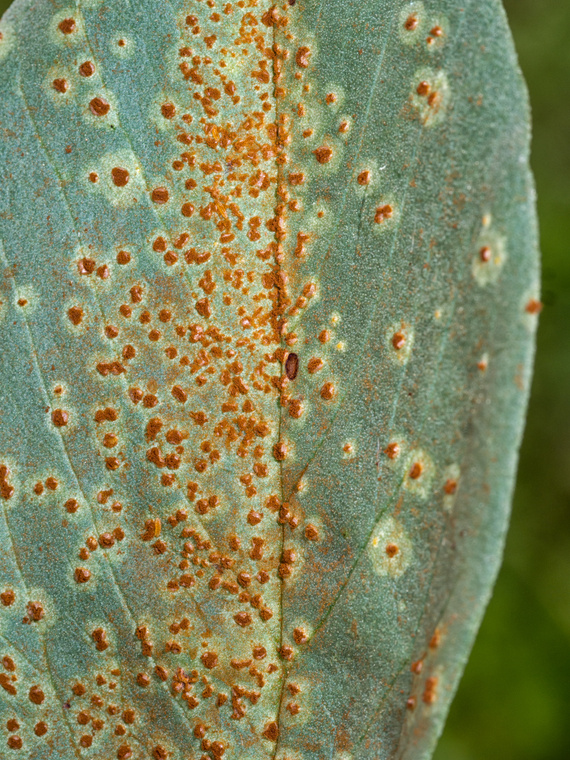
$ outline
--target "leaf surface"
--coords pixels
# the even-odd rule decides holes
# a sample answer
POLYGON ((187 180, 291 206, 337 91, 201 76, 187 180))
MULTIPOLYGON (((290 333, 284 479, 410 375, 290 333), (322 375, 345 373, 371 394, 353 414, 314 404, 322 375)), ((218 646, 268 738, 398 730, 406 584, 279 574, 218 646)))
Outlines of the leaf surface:
POLYGON ((0 743, 27 758, 310 760, 362 758, 429 758, 477 629, 500 562, 529 384, 538 301, 538 269, 533 187, 528 168, 528 104, 502 8, 496 0, 403 0, 254 2, 17 0, 0 25, 0 225, 2 361, 0 365, 0 743))

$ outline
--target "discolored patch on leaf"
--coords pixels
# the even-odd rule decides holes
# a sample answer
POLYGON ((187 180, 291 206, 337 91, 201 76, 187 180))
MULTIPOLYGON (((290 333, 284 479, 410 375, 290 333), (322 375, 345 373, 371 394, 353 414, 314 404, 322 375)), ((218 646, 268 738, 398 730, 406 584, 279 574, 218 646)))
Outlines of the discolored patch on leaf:
POLYGON ((454 0, 254 3, 17 0, 0 24, 0 228, 2 355, 0 366, 0 712, 3 743, 14 757, 252 760, 318 760, 322 758, 429 758, 475 634, 500 561, 528 387, 537 317, 540 310, 533 189, 528 169, 528 108, 504 16, 496 0, 466 3, 454 0))
POLYGON ((392 517, 386 517, 379 521, 373 534, 370 544, 369 551, 374 570, 380 575, 388 575, 393 578, 397 578, 404 574, 412 560, 413 547, 402 526, 392 517))

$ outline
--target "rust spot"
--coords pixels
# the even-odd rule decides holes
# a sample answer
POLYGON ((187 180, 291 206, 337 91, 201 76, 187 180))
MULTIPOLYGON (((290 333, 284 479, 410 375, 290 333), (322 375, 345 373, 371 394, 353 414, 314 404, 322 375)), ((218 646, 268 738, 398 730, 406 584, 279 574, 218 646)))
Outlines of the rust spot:
POLYGON ((426 679, 425 687, 423 694, 423 699, 424 703, 429 705, 434 704, 437 700, 437 693, 438 677, 430 677, 426 679))
POLYGON ((307 367, 309 373, 314 374, 320 371, 324 366, 324 361, 320 358, 316 357, 312 357, 309 361, 307 367))
POLYGON ((101 628, 98 628, 93 631, 91 635, 96 645, 96 649, 101 652, 106 650, 109 646, 105 630, 101 628))
POLYGON ((315 541, 319 541, 319 534, 317 528, 313 525, 309 523, 305 529, 305 536, 308 540, 315 541))
POLYGON ((250 625, 252 621, 251 615, 247 612, 243 611, 234 615, 234 619, 237 624, 242 627, 246 627, 250 625))
POLYGON ((107 115, 110 109, 110 104, 104 99, 100 97, 95 97, 90 101, 89 106, 90 110, 95 116, 100 117, 107 115))
POLYGON ((543 308, 543 304, 538 300, 533 298, 528 301, 525 307, 526 312, 533 315, 539 314, 543 308))
POLYGON ((207 652, 201 655, 201 661, 207 669, 213 669, 218 663, 218 655, 213 652, 207 652))
POLYGON ((163 187, 159 187, 152 190, 151 198, 154 203, 159 205, 167 203, 169 199, 169 193, 167 188, 163 187))
POLYGON ((73 499, 69 499, 65 502, 64 507, 68 513, 72 514, 76 512, 78 510, 79 506, 77 500, 73 499))
POLYGON ((59 30, 64 34, 67 35, 71 34, 76 31, 76 22, 71 16, 62 20, 58 25, 59 30))
POLYGON ((387 457, 393 460, 399 456, 400 452, 400 448, 399 444, 395 442, 392 442, 383 450, 387 457))
POLYGON ((397 350, 401 350, 404 346, 406 341, 405 337, 403 333, 398 332, 393 335, 392 339, 392 343, 393 347, 397 350))
POLYGON ((313 151, 314 154, 318 163, 323 164, 329 163, 332 158, 333 152, 331 148, 326 146, 321 146, 313 151))
POLYGON ((426 97, 430 94, 431 90, 431 86, 428 81, 423 81, 419 83, 416 89, 417 93, 422 97, 426 97))
POLYGON ((52 421, 55 427, 63 427, 67 425, 69 420, 69 413, 66 411, 61 409, 57 409, 52 412, 52 421))
POLYGON ((279 736, 279 729, 277 723, 273 721, 266 725, 262 735, 268 740, 276 743, 279 736))
POLYGON ((11 606, 14 602, 16 597, 14 592, 12 589, 8 589, 0 593, 0 602, 3 606, 7 607, 11 606))
POLYGON ((411 672, 412 672, 417 675, 421 674, 421 673, 423 669, 423 660, 419 659, 421 660, 416 661, 411 664, 411 672))
POLYGON ((309 47, 305 46, 301 46, 297 51, 295 58, 297 65, 302 68, 307 68, 309 65, 311 52, 309 47))
POLYGON ((76 568, 74 573, 75 581, 79 584, 87 583, 90 579, 91 573, 88 569, 84 568, 76 568))
POLYGON ((273 450, 273 454, 274 458, 278 461, 284 461, 287 455, 287 447, 284 442, 280 441, 274 445, 273 450))
POLYGON ((298 400, 292 399, 289 404, 288 409, 289 407, 289 416, 295 419, 299 419, 303 413, 303 408, 302 403, 298 400))
POLYGON ((39 685, 35 685, 30 688, 29 693, 29 699, 33 704, 39 705, 43 703, 45 699, 45 695, 43 691, 39 685))
POLYGON ((441 634, 440 629, 436 628, 430 640, 429 644, 429 648, 433 650, 437 649, 441 642, 441 634))
POLYGON ((161 110, 162 116, 167 119, 173 119, 176 114, 176 109, 173 103, 168 102, 161 105, 161 110))
POLYGON ((60 93, 65 93, 69 89, 69 85, 66 79, 62 78, 58 78, 53 80, 52 85, 53 89, 60 93))
POLYGON ((380 224, 387 220, 392 218, 393 214, 393 209, 391 205, 387 204, 377 208, 376 210, 374 219, 375 223, 380 224))
POLYGON ((13 496, 15 488, 8 482, 9 468, 4 464, 0 466, 0 496, 5 500, 9 500, 13 496))
POLYGON ((419 21, 415 14, 411 14, 406 20, 404 24, 404 28, 408 31, 414 31, 418 27, 419 21))
POLYGON ((412 466, 409 472, 409 477, 415 480, 419 479, 423 472, 423 465, 419 462, 415 462, 412 466))
POLYGON ((187 401, 188 395, 186 391, 179 385, 174 385, 171 391, 173 397, 180 403, 184 403, 187 401))
POLYGON ((296 628, 293 632, 293 637, 297 645, 302 645, 308 641, 308 637, 307 632, 300 628, 296 628))
POLYGON ((386 555, 390 558, 392 558, 398 554, 399 550, 398 546, 396 544, 392 543, 388 543, 385 548, 386 555))
POLYGON ((79 67, 79 72, 81 76, 87 78, 92 76, 95 72, 95 68, 94 64, 90 61, 84 61, 79 67))
POLYGON ((29 601, 26 607, 27 613, 27 618, 23 619, 27 622, 38 622, 45 617, 45 611, 42 604, 36 601, 29 601))
POLYGON ((113 183, 118 187, 123 187, 127 185, 130 177, 129 173, 126 169, 118 167, 114 167, 111 172, 112 178, 113 183))

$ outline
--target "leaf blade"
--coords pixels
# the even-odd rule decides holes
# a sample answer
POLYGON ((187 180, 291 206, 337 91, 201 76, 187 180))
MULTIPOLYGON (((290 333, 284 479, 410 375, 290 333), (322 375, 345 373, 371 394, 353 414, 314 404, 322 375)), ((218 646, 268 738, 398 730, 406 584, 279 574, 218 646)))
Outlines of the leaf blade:
MULTIPOLYGON (((499 4, 431 3, 299 4, 286 12, 257 9, 258 38, 244 33, 241 18, 187 20, 184 3, 121 8, 91 1, 76 9, 18 2, 9 18, 20 53, 2 62, 6 133, 2 206, 11 330, 2 384, 17 400, 5 418, 7 484, 16 491, 6 502, 5 525, 13 539, 2 581, 19 588, 11 626, 20 636, 22 601, 42 603, 46 617, 22 630, 40 631, 34 646, 54 686, 44 690, 61 749, 79 757, 90 740, 97 751, 180 754, 201 744, 193 729, 205 720, 230 755, 327 757, 343 751, 373 757, 429 757, 494 579, 503 539, 530 372, 534 318, 528 308, 538 289, 525 96, 499 4), (66 719, 66 703, 78 717, 84 704, 70 679, 88 682, 103 668, 107 682, 115 664, 120 672, 120 705, 137 713, 123 740, 111 719, 92 736, 66 719), (211 326, 235 340, 245 320, 261 319, 256 340, 223 359, 201 341, 187 340, 188 324, 211 326), (242 103, 214 91, 209 62, 230 58, 237 34, 267 66, 230 65, 242 103), (178 353, 174 371, 161 354, 172 316, 187 333, 167 338, 178 353), (260 120, 260 103, 267 103, 268 148, 241 119, 260 120), (288 385, 278 371, 288 349, 298 356, 296 376, 288 385), (61 531, 62 493, 81 503, 61 531), (66 397, 71 425, 45 425, 66 397), (191 668, 206 680, 205 696, 184 681, 191 668), (117 330, 122 348, 136 347, 134 362, 112 353, 117 330), (222 423, 243 441, 217 445, 222 423), (95 80, 76 72, 84 57, 94 62, 95 80), (251 272, 250 286, 231 282, 240 267, 251 272), (232 209, 221 186, 242 187, 232 209), (231 359, 245 366, 244 380, 232 381, 231 359), (177 169, 174 149, 196 156, 177 169), (229 123, 234 131, 224 146, 216 131, 229 123), (204 559, 203 575, 193 574, 192 553, 204 559), (182 432, 167 448, 162 427, 182 432), (261 452, 240 454, 257 435, 261 452), (60 482, 52 495, 47 484, 53 467, 60 482), (249 168, 245 181, 234 170, 236 160, 249 168), (11 556, 24 556, 20 581, 11 556), (177 246, 174 239, 186 230, 193 240, 177 246), (86 569, 92 574, 83 585, 74 573, 86 569), (70 34, 59 29, 71 17, 76 27, 70 34), (46 35, 30 54, 29 39, 46 35), (206 41, 210 24, 221 39, 206 41), (77 326, 68 309, 82 308, 77 326)), ((46 751, 40 739, 24 737, 35 758, 46 751)))

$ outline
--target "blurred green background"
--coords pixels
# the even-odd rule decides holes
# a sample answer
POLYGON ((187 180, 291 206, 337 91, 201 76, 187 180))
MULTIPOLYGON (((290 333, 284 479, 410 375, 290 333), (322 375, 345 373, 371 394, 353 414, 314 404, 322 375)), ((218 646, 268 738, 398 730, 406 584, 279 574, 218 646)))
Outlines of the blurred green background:
MULTIPOLYGON (((568 92, 570 77, 570 0, 505 0, 522 66, 529 86, 534 116, 533 166, 537 182, 543 257, 543 299, 545 306, 541 320, 535 378, 504 565, 492 600, 434 760, 570 760, 570 340, 565 330, 570 330, 570 107, 568 92)), ((0 0, 0 13, 11 4, 6 0, 0 0)))

